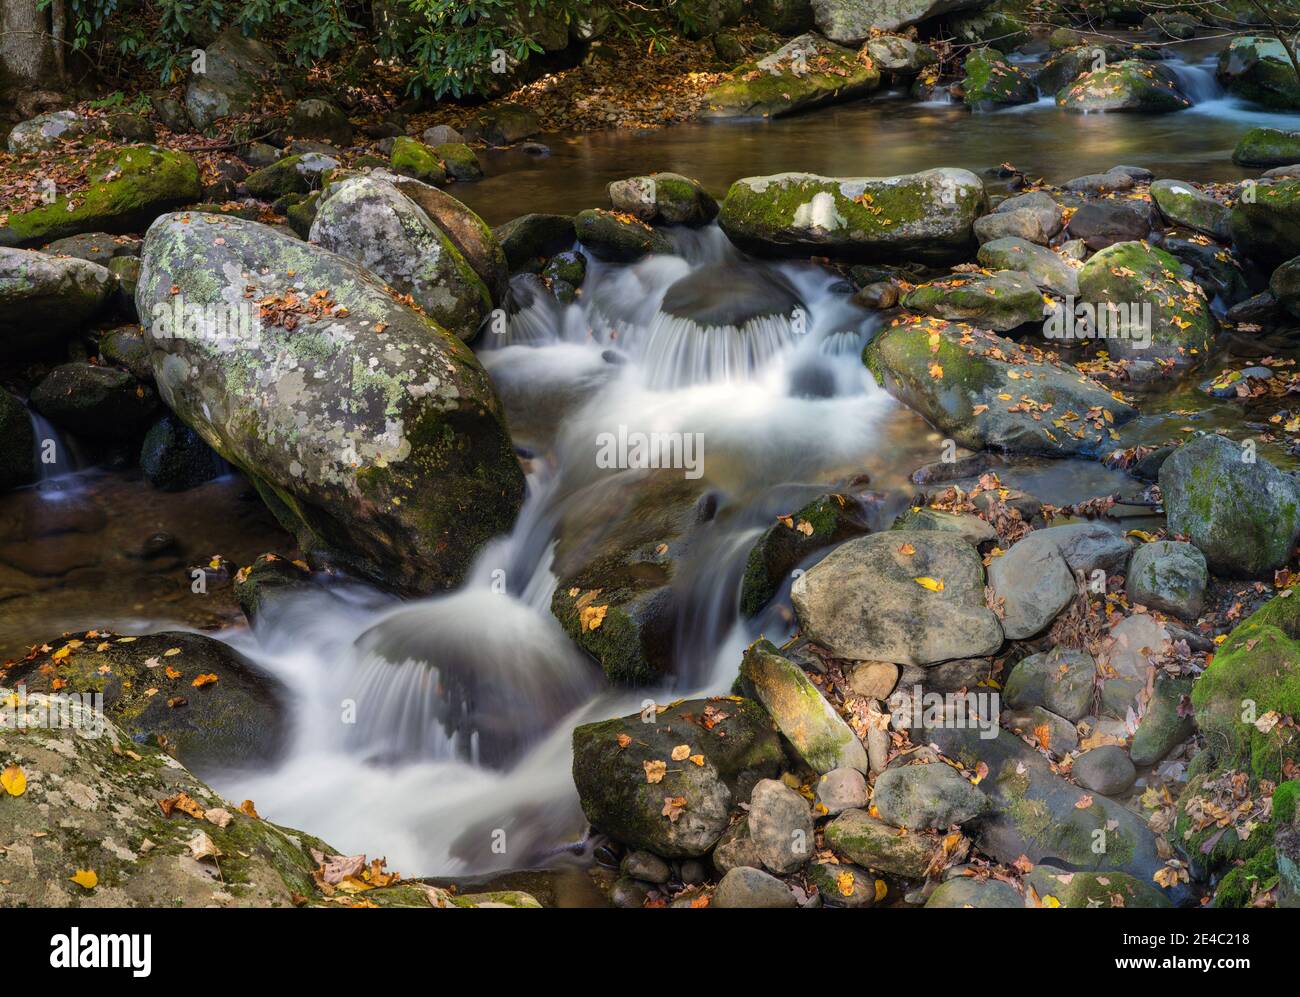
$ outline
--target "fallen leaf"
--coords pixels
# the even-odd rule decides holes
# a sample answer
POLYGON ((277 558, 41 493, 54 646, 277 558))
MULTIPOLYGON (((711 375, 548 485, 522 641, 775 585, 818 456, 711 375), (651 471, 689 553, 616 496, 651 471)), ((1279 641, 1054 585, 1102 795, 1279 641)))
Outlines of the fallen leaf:
POLYGON ((0 773, 0 785, 10 796, 17 797, 24 794, 27 784, 24 772, 18 765, 11 764, 0 773))
POLYGON ((666 763, 661 760, 648 760, 643 762, 647 783, 654 784, 661 782, 666 772, 666 763))
POLYGON ((73 882, 87 890, 92 890, 97 886, 98 882, 97 874, 94 870, 84 869, 77 869, 73 875, 69 878, 73 882))

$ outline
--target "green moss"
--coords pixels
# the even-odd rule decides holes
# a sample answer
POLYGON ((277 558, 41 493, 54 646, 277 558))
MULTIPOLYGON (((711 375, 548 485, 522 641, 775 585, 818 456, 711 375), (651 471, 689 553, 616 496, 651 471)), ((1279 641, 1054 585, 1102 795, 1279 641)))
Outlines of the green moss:
POLYGON ((1278 879, 1276 851, 1272 846, 1268 846, 1243 863, 1227 872, 1217 886, 1210 906, 1217 908, 1243 908, 1249 906, 1253 893, 1271 889, 1278 879))
POLYGON ((447 173, 436 151, 428 146, 408 136, 399 136, 394 141, 390 156, 391 164, 394 170, 402 174, 427 183, 436 184, 447 181, 447 173))
POLYGON ((1278 785, 1273 796, 1273 819, 1280 824, 1295 822, 1297 804, 1300 800, 1300 780, 1289 780, 1278 785))

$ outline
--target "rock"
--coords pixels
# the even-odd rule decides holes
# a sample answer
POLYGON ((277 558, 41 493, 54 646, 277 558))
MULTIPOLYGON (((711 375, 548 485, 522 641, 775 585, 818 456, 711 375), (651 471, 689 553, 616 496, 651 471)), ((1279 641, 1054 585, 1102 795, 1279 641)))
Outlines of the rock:
POLYGON ((906 79, 916 76, 925 68, 938 63, 938 54, 931 48, 899 35, 878 35, 866 40, 866 51, 878 68, 898 79, 906 79))
POLYGON ((747 800, 758 781, 779 774, 783 755, 778 739, 761 707, 747 699, 684 700, 663 711, 645 714, 652 722, 643 722, 641 714, 579 726, 573 733, 573 775, 584 813, 593 825, 632 848, 643 848, 665 858, 695 857, 709 852, 727 828, 731 807, 747 800), (704 757, 704 765, 672 760, 672 751, 683 744, 704 757), (667 801, 686 798, 675 821, 663 813, 667 801), (658 763, 668 766, 658 782, 650 783, 658 763), (619 742, 622 733, 631 738, 626 747, 619 742))
POLYGON ((1300 178, 1259 185, 1255 188, 1253 198, 1239 198, 1231 209, 1230 226, 1233 240, 1238 253, 1266 265, 1274 266, 1300 255, 1300 178))
POLYGON ((924 877, 930 861, 931 843, 921 834, 900 835, 899 829, 869 815, 865 810, 854 809, 846 811, 825 826, 825 842, 838 854, 846 857, 858 865, 886 874, 909 879, 919 879, 924 877))
POLYGON ((948 19, 947 24, 957 42, 966 45, 991 45, 1001 52, 1011 52, 1030 42, 1030 36, 1021 22, 997 10, 979 10, 959 14, 948 19))
POLYGON ((901 322, 878 333, 864 350, 864 362, 878 383, 937 429, 968 449, 1057 456, 1096 455, 1114 448, 1108 432, 1112 421, 1081 420, 1068 431, 1052 423, 1071 411, 1082 415, 1096 406, 1110 413, 1115 427, 1125 424, 1136 415, 1135 410, 1114 398, 1109 391, 1070 366, 1049 361, 1043 355, 995 334, 962 326, 917 320, 901 322), (1030 396, 1035 406, 1006 401, 999 395, 1030 396), (932 376, 933 365, 941 367, 942 378, 932 376), (937 338, 938 352, 932 352, 932 337, 937 338))
POLYGON ((1235 305, 1226 312, 1225 319, 1229 324, 1249 323, 1261 324, 1275 320, 1278 310, 1278 302, 1270 291, 1264 291, 1235 305))
POLYGON ((1098 872, 1072 872, 1058 871, 1047 865, 1038 865, 1030 872, 1025 881, 1031 887, 1046 906, 1050 904, 1049 897, 1063 908, 1167 908, 1172 906, 1168 898, 1156 887, 1127 873, 1114 870, 1098 872))
POLYGON ((891 824, 913 830, 928 828, 945 829, 954 825, 961 825, 980 817, 990 809, 989 802, 984 793, 949 765, 937 763, 933 764, 915 764, 889 768, 877 777, 872 794, 872 803, 882 819, 891 824))
POLYGON ((699 182, 676 173, 657 173, 611 182, 607 189, 614 211, 630 214, 648 223, 679 224, 697 226, 709 223, 718 214, 718 204, 703 188, 699 182))
POLYGON ((850 809, 861 809, 866 807, 868 802, 867 786, 863 773, 853 768, 844 767, 834 769, 822 775, 816 785, 816 799, 819 806, 818 815, 834 817, 850 809))
POLYGON ((64 143, 92 133, 97 129, 99 123, 72 110, 61 110, 44 113, 14 125, 7 138, 6 146, 9 152, 16 155, 24 155, 57 149, 64 143))
POLYGON ((667 863, 661 858, 645 850, 635 850, 627 853, 620 864, 620 871, 629 878, 658 885, 666 884, 671 876, 671 871, 667 863))
POLYGON ((400 174, 431 185, 443 183, 448 179, 448 170, 435 150, 407 136, 399 136, 394 140, 390 156, 392 169, 400 174))
POLYGON ((494 230, 494 234, 501 246, 512 273, 525 269, 535 264, 540 268, 540 262, 559 252, 569 249, 576 239, 573 218, 565 215, 543 214, 527 214, 508 222, 494 230))
POLYGON ((1193 544, 1168 541, 1141 544, 1134 551, 1129 565, 1126 588, 1129 602, 1191 620, 1200 617, 1208 576, 1206 558, 1193 544))
POLYGON ((579 213, 573 221, 578 240, 593 257, 608 262, 634 262, 649 254, 672 254, 672 246, 666 237, 645 223, 635 219, 626 219, 610 212, 598 209, 589 209, 579 213))
MULTIPOLYGON (((1078 294, 1078 272, 1060 256, 1044 246, 1020 238, 1008 237, 985 242, 978 251, 977 257, 980 263, 989 268, 1020 272, 1028 275, 1038 287, 1066 296, 1078 294)), ((1040 298, 1040 317, 1042 311, 1040 298)))
POLYGON ((185 97, 185 106, 195 127, 202 131, 209 129, 217 119, 246 112, 251 109, 256 99, 271 85, 279 72, 274 52, 261 42, 245 36, 232 26, 223 31, 203 52, 203 71, 191 74, 185 97))
POLYGON ((874 29, 888 32, 899 31, 942 14, 983 6, 985 0, 811 0, 817 29, 833 40, 845 44, 857 45, 870 37, 874 29))
POLYGON ((350 146, 353 138, 353 128, 346 115, 337 107, 328 101, 316 99, 308 99, 297 102, 290 112, 288 126, 290 133, 300 139, 313 139, 325 142, 339 148, 350 146))
POLYGON ((780 781, 767 779, 758 782, 752 790, 748 820, 749 835, 764 866, 770 871, 779 875, 794 872, 808 862, 815 847, 812 819, 808 804, 803 797, 780 781))
POLYGON ((1285 565, 1300 534, 1300 512, 1296 482, 1263 458, 1220 436, 1210 435, 1186 442, 1160 467, 1159 480, 1170 532, 1186 536, 1204 554, 1211 572, 1234 577, 1259 577, 1285 565))
POLYGON ((964 656, 993 654, 1002 644, 1001 626, 984 601, 984 574, 980 556, 964 539, 942 533, 918 531, 888 531, 843 543, 796 580, 790 592, 804 635, 829 649, 836 657, 924 665, 964 656), (938 591, 915 581, 924 577, 944 583, 938 591), (906 544, 915 549, 911 555, 899 552, 906 544))
POLYGON ((1043 298, 1035 282, 1028 274, 1003 269, 992 274, 964 274, 947 279, 920 285, 903 295, 901 304, 906 309, 950 321, 961 321, 997 331, 1008 331, 1032 322, 1041 323, 1044 312, 1043 298))
POLYGON ((1284 47, 1276 38, 1265 35, 1234 37, 1220 56, 1216 72, 1217 77, 1230 93, 1269 107, 1284 109, 1300 109, 1300 86, 1284 47))
POLYGON ((1098 203, 1087 203, 1080 207, 1070 219, 1069 228, 1071 236, 1082 240, 1090 249, 1101 250, 1116 243, 1145 240, 1150 233, 1151 223, 1147 206, 1139 203, 1103 201, 1098 203))
POLYGON ((1116 745, 1105 745, 1084 752, 1075 759, 1071 772, 1077 782, 1084 788, 1106 796, 1117 796, 1131 788, 1136 778, 1134 765, 1125 749, 1116 745))
POLYGON ((442 161, 445 174, 454 180, 463 182, 481 179, 484 174, 478 158, 470 147, 462 143, 443 143, 432 148, 435 155, 442 161))
POLYGON ((880 71, 875 65, 859 59, 854 50, 840 47, 815 34, 802 34, 762 58, 737 66, 728 78, 707 93, 699 115, 706 119, 776 117, 865 95, 880 86, 880 71))
POLYGON ((891 530, 915 530, 944 532, 958 534, 974 546, 997 540, 997 533, 986 521, 973 514, 958 514, 926 507, 915 507, 902 512, 891 526, 891 530))
POLYGON ((78 331, 101 311, 116 288, 111 272, 102 266, 76 258, 63 258, 26 250, 0 248, 0 356, 6 359, 41 354, 58 354, 70 335, 78 331))
POLYGON ((1175 180, 1158 180, 1151 184, 1150 191, 1152 198, 1163 217, 1169 222, 1226 241, 1229 237, 1229 208, 1187 182, 1175 180))
POLYGON ((44 247, 43 252, 49 255, 74 257, 107 267, 113 258, 124 256, 138 256, 140 244, 140 240, 133 237, 99 232, 89 232, 56 240, 44 247))
POLYGON ((311 241, 364 267, 400 293, 409 294, 429 317, 465 342, 473 338, 492 305, 492 295, 457 247, 420 207, 391 184, 372 177, 357 177, 329 185, 322 195, 311 230, 311 241))
POLYGON ((1155 765, 1193 734, 1194 728, 1190 705, 1192 682, 1186 679, 1173 679, 1163 675, 1154 683, 1151 699, 1134 735, 1128 754, 1135 766, 1155 765))
POLYGON ((1270 169, 1261 174, 1261 179, 1282 179, 1300 177, 1300 163, 1295 163, 1270 169))
POLYGON ((52 702, 49 696, 28 692, 29 710, 66 710, 70 725, 60 728, 33 725, 5 734, 6 763, 20 766, 27 779, 26 792, 6 799, 6 828, 25 843, 6 864, 5 903, 19 906, 260 907, 294 905, 297 897, 319 897, 311 873, 320 865, 310 852, 336 854, 334 849, 315 838, 242 813, 236 804, 223 799, 152 742, 139 744, 77 700, 52 702), (185 791, 203 810, 223 809, 232 816, 227 826, 195 820, 177 810, 163 817, 158 803, 185 791), (194 859, 188 843, 200 828, 220 851, 220 877, 213 862, 194 859), (75 855, 75 863, 95 870, 99 884, 89 891, 71 881, 70 860, 75 855))
POLYGON ((1127 59, 1084 74, 1056 94, 1056 104, 1068 110, 1079 112, 1102 111, 1136 111, 1144 113, 1171 112, 1191 107, 1192 102, 1181 90, 1177 74, 1161 64, 1127 59))
POLYGON ((790 573, 815 551, 869 531, 862 503, 850 497, 827 494, 816 499, 789 515, 789 525, 779 519, 756 540, 748 555, 741 586, 740 611, 747 617, 756 615, 776 594, 790 573))
POLYGON ((747 649, 741 664, 740 686, 746 695, 760 703, 803 760, 815 771, 822 773, 845 767, 863 772, 867 771, 867 754, 860 740, 796 663, 781 655, 769 641, 760 640, 747 649))
POLYGON ((712 852, 712 863, 721 875, 734 868, 744 866, 762 869, 762 862, 755 844, 749 835, 747 818, 743 817, 723 832, 712 852))
POLYGON ((481 217, 451 195, 432 186, 407 178, 395 177, 391 181, 398 190, 421 208, 461 254, 489 291, 494 303, 503 302, 508 287, 510 268, 505 254, 492 230, 481 217))
POLYGON ((609 895, 610 903, 615 907, 622 909, 637 909, 643 906, 650 893, 649 885, 624 876, 618 879, 611 888, 609 895))
POLYGON ((864 908, 873 906, 876 902, 876 881, 868 872, 850 864, 833 862, 818 862, 810 865, 807 872, 808 881, 816 887, 823 902, 829 906, 851 908, 864 908))
POLYGON ((974 246, 972 223, 985 209, 986 199, 981 181, 966 170, 942 168, 904 176, 880 178, 833 179, 800 173, 742 179, 732 185, 724 201, 718 222, 731 241, 747 252, 768 256, 826 255, 865 260, 903 258, 940 262, 964 258, 974 246))
POLYGON ((149 384, 153 384, 153 373, 150 357, 150 348, 139 325, 131 324, 110 329, 101 334, 98 343, 100 364, 120 367, 131 373, 136 379, 149 384))
POLYGON ((1120 43, 1093 44, 1077 44, 1064 49, 1055 50, 1036 75, 1036 84, 1045 95, 1054 95, 1086 73, 1102 68, 1109 62, 1119 62, 1138 55, 1131 47, 1120 43))
POLYGON ((498 146, 510 145, 537 134, 541 129, 539 117, 532 111, 520 105, 507 103, 499 103, 479 113, 463 131, 466 140, 472 142, 481 141, 489 145, 498 146))
POLYGON ((309 570, 300 562, 294 562, 275 554, 266 553, 258 556, 251 566, 241 567, 233 579, 234 593, 240 607, 250 624, 256 625, 260 617, 284 594, 306 591, 312 587, 309 570))
POLYGON ((1266 127, 1257 127, 1249 130, 1240 140, 1234 150, 1232 158, 1234 163, 1245 166, 1272 167, 1285 167, 1300 161, 1300 131, 1288 131, 1266 127))
POLYGON ((1201 362, 1210 351, 1218 329, 1203 290, 1183 277, 1181 266, 1172 255, 1140 242, 1124 242, 1103 249, 1086 262, 1079 276, 1079 297, 1098 311, 1097 326, 1101 326, 1101 315, 1107 315, 1106 349, 1113 358, 1171 360, 1179 367, 1201 362))
POLYGON ((32 483, 40 477, 36 453, 37 444, 30 415, 23 403, 7 391, 0 389, 0 492, 32 483))
POLYGON ((57 680, 63 693, 102 693, 105 717, 140 745, 161 744, 182 763, 201 772, 255 769, 279 759, 290 736, 287 689, 229 646, 202 635, 170 631, 127 639, 102 631, 75 635, 77 647, 66 637, 47 642, 56 654, 69 649, 62 659, 42 658, 21 665, 7 676, 8 683, 26 683, 28 693, 51 693, 57 680), (217 678, 197 687, 193 681, 209 674, 217 678))
POLYGON ((128 439, 145 427, 158 404, 157 394, 148 386, 139 382, 127 372, 83 363, 70 363, 56 367, 31 391, 31 406, 58 426, 81 436, 96 439, 128 439))
POLYGON ((508 529, 523 498, 523 480, 492 384, 468 348, 436 324, 394 300, 377 279, 349 260, 260 224, 227 217, 198 224, 187 216, 169 215, 152 225, 146 238, 137 304, 151 338, 157 386, 166 404, 228 461, 250 475, 282 523, 293 529, 308 555, 403 591, 427 592, 457 584, 481 543, 508 529), (256 319, 232 336, 206 334, 175 319, 177 307, 219 310, 246 300, 251 281, 253 300, 284 300, 289 291, 303 299, 323 287, 333 294, 317 314, 299 304, 293 329, 256 319), (383 353, 372 357, 373 325, 383 324, 383 353), (353 384, 347 396, 337 392, 337 383, 353 384))
POLYGON ((436 147, 447 143, 464 144, 464 136, 454 128, 448 125, 440 124, 426 129, 421 135, 422 142, 429 147, 436 147))
POLYGON ((1009 198, 999 204, 992 213, 975 219, 974 231, 978 239, 984 243, 1009 237, 1014 237, 1046 246, 1064 227, 1064 211, 1060 204, 1045 191, 1035 191, 1009 198))
POLYGON ((1039 92, 1032 79, 1023 71, 1005 61, 999 51, 987 48, 980 48, 969 52, 963 62, 965 76, 960 85, 965 103, 974 111, 991 111, 1002 107, 1037 102, 1039 92))
POLYGON ((872 661, 862 661, 851 666, 848 682, 849 690, 856 695, 875 700, 886 700, 899 682, 900 667, 890 662, 872 661))
POLYGON ((140 455, 140 465, 146 480, 150 485, 163 491, 185 491, 225 474, 225 464, 195 432, 174 416, 168 413, 157 420, 145 435, 140 455))
POLYGON ((1097 664, 1086 651, 1058 646, 1047 652, 1035 654, 1020 661, 1008 675, 1004 689, 1004 697, 1009 706, 1022 709, 1040 705, 1070 721, 1080 720, 1090 712, 1097 664))
POLYGON ((1291 316, 1300 316, 1300 256, 1281 265, 1275 270, 1270 279, 1270 292, 1276 303, 1286 310, 1291 316))
POLYGON ((340 166, 338 160, 320 153, 309 152, 285 157, 249 175, 244 182, 250 194, 260 200, 273 201, 290 194, 306 194, 321 185, 323 174, 340 166))
POLYGON ((813 13, 810 0, 753 0, 751 7, 752 14, 761 25, 769 30, 782 35, 796 35, 813 27, 813 13))
POLYGON ((990 878, 983 880, 966 877, 954 877, 939 885, 926 901, 925 908, 972 908, 1023 909, 1026 905, 1025 900, 1013 886, 1000 880, 990 878))
POLYGON ((782 881, 758 869, 741 865, 732 869, 725 874, 714 891, 711 906, 718 908, 792 908, 797 906, 793 893, 782 881))
POLYGON ((1201 287, 1216 313, 1223 307, 1242 301, 1250 296, 1250 285, 1244 276, 1242 264, 1219 244, 1186 229, 1176 229, 1163 233, 1162 247, 1179 261, 1185 275, 1190 271, 1190 279, 1201 287))
POLYGON ((9 214, 7 222, 0 226, 0 246, 38 246, 66 236, 87 232, 118 233, 140 231, 149 225, 158 215, 199 199, 202 191, 196 162, 185 153, 146 146, 104 148, 87 162, 77 161, 76 170, 84 172, 90 187, 72 194, 59 193, 51 203, 9 214))
POLYGON ((676 9, 676 14, 681 31, 687 38, 702 39, 715 34, 723 27, 736 24, 740 20, 743 10, 743 0, 680 0, 676 9))

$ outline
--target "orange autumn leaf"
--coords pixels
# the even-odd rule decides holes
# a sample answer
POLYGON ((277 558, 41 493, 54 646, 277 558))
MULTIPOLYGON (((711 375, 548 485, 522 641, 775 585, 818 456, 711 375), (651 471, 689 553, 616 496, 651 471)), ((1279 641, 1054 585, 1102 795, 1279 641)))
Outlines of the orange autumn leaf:
POLYGON ((192 687, 199 688, 218 682, 218 676, 214 673, 205 673, 197 676, 191 683, 192 687))

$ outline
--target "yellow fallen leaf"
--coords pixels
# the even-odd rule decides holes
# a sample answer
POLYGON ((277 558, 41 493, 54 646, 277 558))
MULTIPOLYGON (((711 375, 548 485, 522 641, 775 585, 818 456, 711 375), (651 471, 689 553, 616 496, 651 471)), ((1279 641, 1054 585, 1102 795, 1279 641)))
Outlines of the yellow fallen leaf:
POLYGON ((197 676, 191 683, 192 687, 199 688, 218 682, 218 676, 214 673, 205 673, 197 676))
POLYGON ((643 762, 647 783, 654 784, 661 782, 666 772, 666 763, 661 760, 647 760, 643 762))
POLYGON ((594 606, 589 605, 580 610, 579 615, 580 631, 584 632, 593 631, 601 626, 608 610, 608 605, 594 606))
POLYGON ((915 583, 928 590, 937 592, 944 590, 944 582, 927 576, 921 576, 913 579, 915 583))
POLYGON ((88 890, 94 889, 98 883, 98 878, 95 870, 77 869, 73 875, 69 877, 71 881, 88 890))
POLYGON ((837 875, 836 880, 837 891, 844 897, 849 897, 853 895, 855 887, 855 882, 852 873, 848 871, 843 871, 837 875))
POLYGON ((19 766, 11 764, 0 773, 0 784, 10 796, 17 797, 23 795, 27 785, 24 772, 19 766))
POLYGON ((684 744, 674 747, 671 753, 672 760, 677 761, 682 761, 687 759, 691 755, 690 747, 684 744))
POLYGON ((875 879, 875 898, 877 902, 883 900, 886 896, 888 892, 887 884, 882 879, 875 879))

